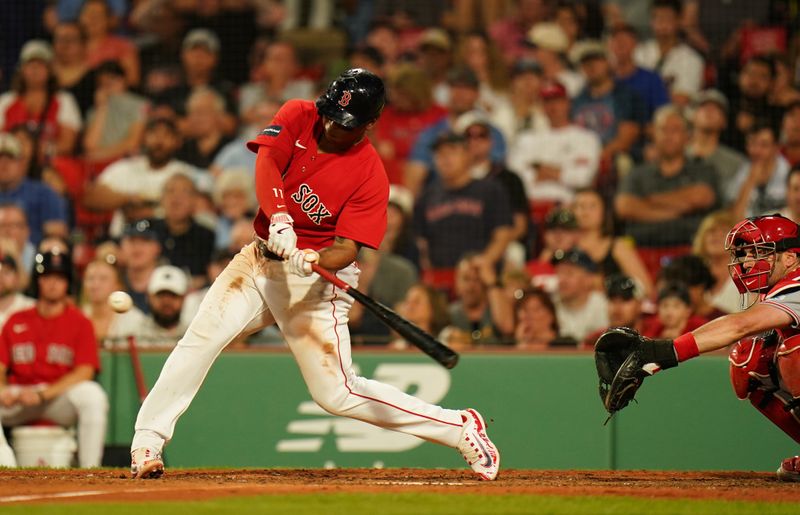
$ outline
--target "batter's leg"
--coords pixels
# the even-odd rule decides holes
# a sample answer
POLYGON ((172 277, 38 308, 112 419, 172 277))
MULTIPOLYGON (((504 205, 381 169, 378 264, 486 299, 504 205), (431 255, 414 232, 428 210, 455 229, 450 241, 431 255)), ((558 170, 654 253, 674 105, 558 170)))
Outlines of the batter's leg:
POLYGON ((57 398, 47 404, 43 413, 43 417, 65 427, 71 426, 77 423, 78 451, 78 462, 81 467, 97 467, 101 465, 105 440, 109 405, 107 395, 101 386, 93 381, 83 381, 73 386, 57 398))
MULTIPOLYGON (((306 278, 284 273, 281 263, 271 263, 270 269, 278 269, 267 285, 267 301, 293 353, 313 399, 324 409, 333 414, 361 420, 381 427, 414 435, 423 439, 452 447, 458 446, 465 422, 461 411, 446 409, 428 403, 407 394, 392 386, 358 376, 352 370, 350 339, 347 323, 352 298, 334 293, 334 287, 316 275, 306 278), (278 279, 285 276, 286 282, 278 279)), ((339 272, 338 276, 351 284, 355 283, 357 273, 355 267, 351 266, 339 272)))
POLYGON ((158 379, 142 405, 136 421, 132 449, 149 448, 160 453, 165 442, 171 439, 178 419, 188 407, 199 389, 213 362, 223 349, 241 333, 250 332, 258 326, 265 326, 274 322, 264 303, 263 284, 266 280, 262 260, 256 256, 255 244, 250 244, 242 249, 214 282, 185 334, 169 356, 158 379))

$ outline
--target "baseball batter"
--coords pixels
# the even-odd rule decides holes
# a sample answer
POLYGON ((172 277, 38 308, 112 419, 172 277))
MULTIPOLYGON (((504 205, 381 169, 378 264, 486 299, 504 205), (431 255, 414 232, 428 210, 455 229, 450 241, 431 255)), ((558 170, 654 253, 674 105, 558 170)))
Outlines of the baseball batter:
MULTIPOLYGON (((14 313, 8 320, 0 333, 0 424, 9 427, 43 419, 68 427, 77 423, 79 464, 83 467, 100 467, 104 447, 108 407, 107 397, 101 386, 92 380, 99 368, 98 347, 91 322, 69 300, 68 295, 71 267, 68 255, 55 252, 47 252, 35 256, 34 279, 38 292, 36 306, 14 313)), ((0 426, 0 466, 16 466, 15 458, 3 435, 0 426)))
POLYGON ((361 245, 377 249, 385 232, 389 182, 379 156, 365 135, 375 124, 385 104, 384 84, 376 75, 361 69, 351 69, 336 78, 316 102, 293 100, 286 103, 265 130, 247 145, 257 154, 255 187, 260 206, 254 224, 257 240, 243 248, 214 282, 187 331, 168 358, 158 380, 142 406, 136 422, 133 442, 131 471, 134 478, 158 477, 163 473, 162 448, 172 437, 177 418, 187 409, 216 357, 235 338, 276 322, 296 360, 313 399, 330 414, 346 416, 456 448, 480 477, 491 481, 498 474, 500 455, 486 434, 483 418, 473 409, 453 410, 431 405, 385 384, 357 376, 352 369, 348 316, 353 299, 311 271, 314 261, 350 284, 356 284, 359 271, 354 261, 361 245))
MULTIPOLYGON (((756 301, 747 310, 719 318, 673 340, 650 340, 627 328, 612 328, 599 338, 595 347, 598 372, 601 378, 601 395, 611 415, 628 404, 645 378, 659 370, 673 367, 690 358, 733 344, 729 359, 731 380, 736 394, 740 399, 749 399, 753 406, 794 440, 800 444, 800 227, 780 214, 744 219, 731 230, 726 239, 726 248, 731 254, 730 274, 740 293, 756 301)), ((796 456, 782 461, 777 471, 778 477, 783 480, 800 481, 800 457, 796 456)))

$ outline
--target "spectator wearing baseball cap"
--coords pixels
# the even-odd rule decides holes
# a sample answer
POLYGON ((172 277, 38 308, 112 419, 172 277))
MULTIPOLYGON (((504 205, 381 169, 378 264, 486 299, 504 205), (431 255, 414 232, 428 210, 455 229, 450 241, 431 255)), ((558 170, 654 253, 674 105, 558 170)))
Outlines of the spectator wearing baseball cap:
POLYGON ((21 155, 22 149, 17 138, 8 133, 0 133, 0 203, 17 203, 22 207, 26 215, 30 232, 30 241, 36 246, 45 235, 52 235, 65 237, 68 231, 67 224, 67 209, 65 200, 60 196, 49 186, 40 181, 32 180, 27 177, 21 155))
POLYGON ((560 250, 555 252, 552 261, 555 267, 557 279, 557 289, 553 297, 556 308, 557 317, 562 336, 571 337, 577 342, 582 342, 591 332, 609 326, 607 300, 604 294, 594 288, 597 281, 598 266, 587 253, 575 247, 566 251, 560 250))
MULTIPOLYGON (((453 270, 461 257, 468 252, 478 252, 492 265, 501 259, 511 238, 512 219, 507 195, 502 185, 492 181, 474 179, 470 174, 470 157, 465 136, 452 131, 445 131, 438 136, 432 146, 440 179, 426 186, 415 206, 413 229, 422 243, 420 247, 424 272, 434 273, 441 269, 453 270)), ((452 286, 452 273, 446 278, 444 286, 452 286)))
POLYGON ((571 102, 564 86, 560 82, 548 81, 542 85, 540 94, 549 127, 536 133, 528 131, 522 133, 508 156, 509 167, 521 177, 536 221, 541 222, 542 218, 555 204, 571 202, 576 190, 592 185, 597 173, 601 150, 600 140, 596 134, 573 123, 570 117, 571 102))
POLYGON ((541 240, 538 258, 528 262, 525 269, 533 279, 533 284, 551 293, 555 291, 557 286, 553 259, 556 254, 572 248, 577 245, 580 233, 574 213, 565 207, 557 206, 547 213, 542 226, 536 226, 541 234, 541 240))
POLYGON ((506 259, 513 257, 516 268, 524 267, 526 252, 526 244, 528 229, 528 205, 524 188, 519 176, 506 167, 504 162, 491 161, 491 123, 485 113, 476 110, 465 113, 457 119, 454 126, 455 130, 467 139, 467 148, 472 164, 469 172, 473 178, 493 181, 501 185, 506 192, 509 200, 513 221, 512 239, 513 255, 507 254, 506 259))
POLYGON ((510 81, 507 95, 497 104, 489 115, 492 122, 502 133, 508 144, 510 149, 515 146, 518 136, 527 132, 538 132, 548 127, 548 122, 541 105, 540 90, 543 79, 543 71, 541 65, 533 59, 520 59, 514 63, 509 72, 510 76, 510 81))
POLYGON ((608 44, 609 50, 613 58, 612 62, 616 79, 627 86, 638 94, 644 103, 646 120, 650 120, 656 109, 670 102, 670 97, 663 80, 658 74, 651 70, 638 66, 635 61, 634 54, 638 41, 638 33, 631 25, 623 24, 612 28, 608 44))
POLYGON ((135 335, 137 344, 143 347, 174 347, 187 329, 187 325, 181 321, 181 313, 189 284, 187 275, 179 268, 165 264, 155 269, 150 277, 147 290, 150 312, 135 335))
POLYGON ((149 305, 147 301, 147 290, 150 279, 160 260, 162 249, 158 234, 153 228, 149 220, 144 219, 133 222, 125 227, 120 243, 120 259, 125 265, 124 277, 125 289, 131 296, 135 306, 145 313, 149 313, 149 305))
POLYGON ((545 78, 552 81, 557 81, 564 85, 570 97, 574 97, 584 88, 584 80, 582 76, 568 67, 564 59, 569 49, 569 38, 560 25, 554 22, 542 22, 535 25, 527 34, 526 41, 529 48, 526 56, 539 62, 542 66, 545 78))
POLYGON ((691 114, 691 139, 687 149, 687 155, 691 158, 711 166, 715 169, 719 184, 727 184, 732 180, 738 171, 745 164, 746 159, 743 154, 721 142, 721 136, 727 125, 729 106, 728 100, 721 91, 710 89, 699 92, 694 99, 691 114))
POLYGON ((419 67, 429 78, 433 85, 433 97, 435 102, 441 105, 448 105, 450 84, 448 72, 452 65, 453 49, 452 40, 447 32, 440 28, 429 28, 422 33, 417 43, 418 63, 419 67))
POLYGON ((165 103, 172 107, 175 112, 182 116, 186 111, 186 101, 196 88, 211 88, 222 97, 224 104, 223 128, 226 134, 232 134, 236 128, 236 122, 237 106, 235 98, 235 85, 228 80, 218 76, 220 49, 220 41, 216 33, 208 29, 198 28, 188 32, 182 41, 180 54, 181 74, 178 83, 156 96, 156 103, 165 103))
MULTIPOLYGON (((642 332, 645 319, 643 308, 646 300, 644 289, 637 280, 622 274, 614 274, 607 278, 604 285, 606 296, 608 300, 608 311, 609 327, 627 327, 642 332)), ((593 348, 597 338, 608 328, 604 328, 591 333, 584 341, 584 347, 593 348)))
MULTIPOLYGON (((415 195, 419 195, 424 185, 433 181, 437 175, 432 152, 435 141, 441 133, 454 130, 454 125, 459 116, 469 111, 476 109, 479 96, 479 80, 473 71, 465 67, 455 67, 447 72, 447 79, 450 89, 450 96, 447 105, 447 115, 421 132, 415 141, 405 167, 404 178, 404 185, 412 191, 415 195)), ((491 154, 493 161, 500 161, 505 158, 506 150, 505 140, 497 128, 491 127, 490 131, 492 143, 491 154)))
POLYGON ((575 123, 594 132, 599 136, 603 146, 600 161, 609 167, 618 155, 627 154, 639 155, 640 149, 637 145, 646 120, 644 106, 639 96, 628 87, 616 81, 611 68, 605 46, 600 41, 584 40, 575 45, 570 54, 570 58, 582 71, 586 79, 586 86, 574 100, 572 106, 572 116, 575 123))

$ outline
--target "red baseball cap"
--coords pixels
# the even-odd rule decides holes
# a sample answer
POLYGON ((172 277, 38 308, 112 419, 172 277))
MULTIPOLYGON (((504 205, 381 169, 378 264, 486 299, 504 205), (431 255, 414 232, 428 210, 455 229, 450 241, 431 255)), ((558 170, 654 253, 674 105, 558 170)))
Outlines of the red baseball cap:
POLYGON ((567 92, 564 86, 560 82, 556 81, 549 81, 544 83, 540 91, 540 95, 543 100, 553 99, 560 98, 567 98, 567 92))

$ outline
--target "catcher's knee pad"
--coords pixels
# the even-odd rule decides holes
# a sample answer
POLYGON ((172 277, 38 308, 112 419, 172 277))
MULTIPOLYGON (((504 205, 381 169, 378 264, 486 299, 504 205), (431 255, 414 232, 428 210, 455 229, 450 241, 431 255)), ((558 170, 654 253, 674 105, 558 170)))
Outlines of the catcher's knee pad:
POLYGON ((800 334, 786 339, 778 346, 775 357, 776 364, 780 377, 783 389, 794 398, 800 398, 800 334))
POLYGON ((746 399, 757 387, 771 382, 770 367, 775 351, 775 346, 762 335, 744 338, 735 343, 729 354, 730 372, 731 383, 736 394, 739 399, 746 399))

